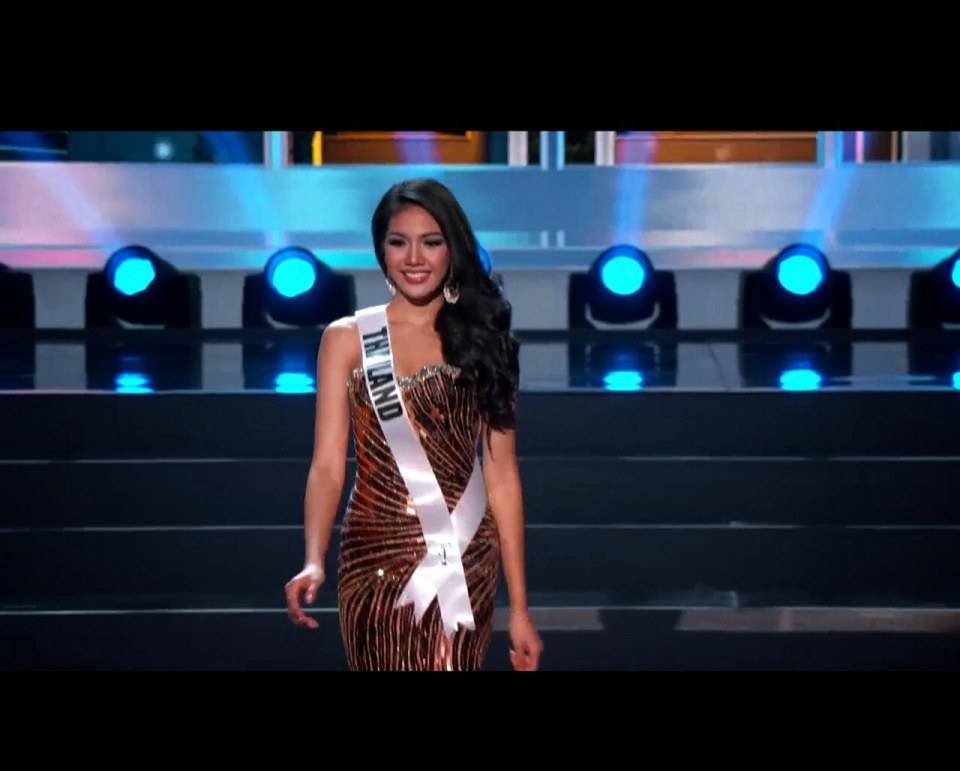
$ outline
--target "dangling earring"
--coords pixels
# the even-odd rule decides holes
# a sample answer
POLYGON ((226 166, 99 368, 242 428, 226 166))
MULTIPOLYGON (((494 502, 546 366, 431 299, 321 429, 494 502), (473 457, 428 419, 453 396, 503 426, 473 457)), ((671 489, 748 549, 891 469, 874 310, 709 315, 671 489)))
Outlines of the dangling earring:
POLYGON ((444 284, 443 294, 447 303, 454 304, 459 300, 459 288, 457 284, 454 288, 448 283, 444 284))
POLYGON ((386 277, 385 281, 389 292, 391 296, 395 296, 396 292, 396 287, 389 277, 386 277))

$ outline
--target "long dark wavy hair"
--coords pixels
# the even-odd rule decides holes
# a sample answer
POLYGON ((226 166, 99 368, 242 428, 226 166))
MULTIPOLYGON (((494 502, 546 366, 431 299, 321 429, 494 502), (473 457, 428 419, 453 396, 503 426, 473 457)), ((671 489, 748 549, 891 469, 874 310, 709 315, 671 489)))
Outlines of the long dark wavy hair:
POLYGON ((462 375, 476 386, 479 409, 490 429, 504 430, 515 427, 519 371, 518 355, 519 343, 510 333, 511 307, 498 286, 485 271, 479 255, 477 241, 467 216, 450 190, 438 181, 431 179, 413 179, 398 183, 387 191, 374 212, 371 226, 375 253, 386 277, 385 242, 390 220, 403 206, 414 205, 422 207, 438 222, 448 246, 449 271, 443 283, 449 282, 459 287, 459 300, 455 303, 445 302, 436 317, 435 328, 442 340, 444 360, 460 368, 462 375))

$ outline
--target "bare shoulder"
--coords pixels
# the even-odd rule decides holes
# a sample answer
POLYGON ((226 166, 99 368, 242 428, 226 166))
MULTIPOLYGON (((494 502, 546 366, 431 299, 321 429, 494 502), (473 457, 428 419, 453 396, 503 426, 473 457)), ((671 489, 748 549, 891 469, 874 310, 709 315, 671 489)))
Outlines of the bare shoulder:
POLYGON ((355 316, 351 315, 339 318, 328 324, 324 331, 325 335, 328 329, 333 335, 342 336, 348 333, 357 334, 357 324, 355 316))
POLYGON ((329 351, 351 368, 359 365, 361 356, 356 318, 352 315, 342 317, 328 324, 323 331, 321 343, 321 348, 329 351))

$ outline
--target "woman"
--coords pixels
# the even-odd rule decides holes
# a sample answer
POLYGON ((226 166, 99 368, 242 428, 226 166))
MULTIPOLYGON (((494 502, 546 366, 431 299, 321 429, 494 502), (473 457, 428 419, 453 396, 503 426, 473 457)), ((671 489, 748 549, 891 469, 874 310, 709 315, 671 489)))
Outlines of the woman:
POLYGON ((358 469, 343 524, 338 571, 338 610, 348 664, 354 670, 472 670, 481 668, 491 637, 495 596, 501 560, 509 591, 511 662, 515 670, 537 670, 542 644, 528 613, 525 582, 522 498, 515 449, 515 415, 518 386, 518 343, 510 333, 510 307, 483 268, 470 222, 449 190, 434 180, 412 180, 395 185, 384 195, 371 220, 374 247, 392 299, 330 324, 322 335, 318 358, 315 442, 305 497, 306 565, 286 586, 288 613, 293 623, 315 629, 318 623, 303 612, 301 602, 312 603, 325 579, 324 562, 344 480, 350 415, 352 419, 358 469), (480 436, 484 445, 482 470, 476 452, 480 436))

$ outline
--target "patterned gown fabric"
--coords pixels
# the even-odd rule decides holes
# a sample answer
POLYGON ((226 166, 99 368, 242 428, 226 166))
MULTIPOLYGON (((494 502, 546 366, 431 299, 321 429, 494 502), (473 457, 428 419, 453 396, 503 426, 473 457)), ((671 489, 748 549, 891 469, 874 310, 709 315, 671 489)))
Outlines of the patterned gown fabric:
MULTIPOLYGON (((353 670, 480 670, 491 638, 494 604, 500 564, 498 532, 489 504, 477 532, 462 558, 476 627, 475 631, 460 627, 448 642, 436 598, 417 624, 412 603, 396 609, 397 599, 426 551, 420 522, 369 398, 362 368, 355 368, 348 379, 357 469, 343 524, 338 565, 338 602, 341 628, 348 665, 353 670)), ((397 381, 400 392, 450 511, 454 509, 471 477, 481 425, 476 396, 455 365, 431 365, 397 381)))

